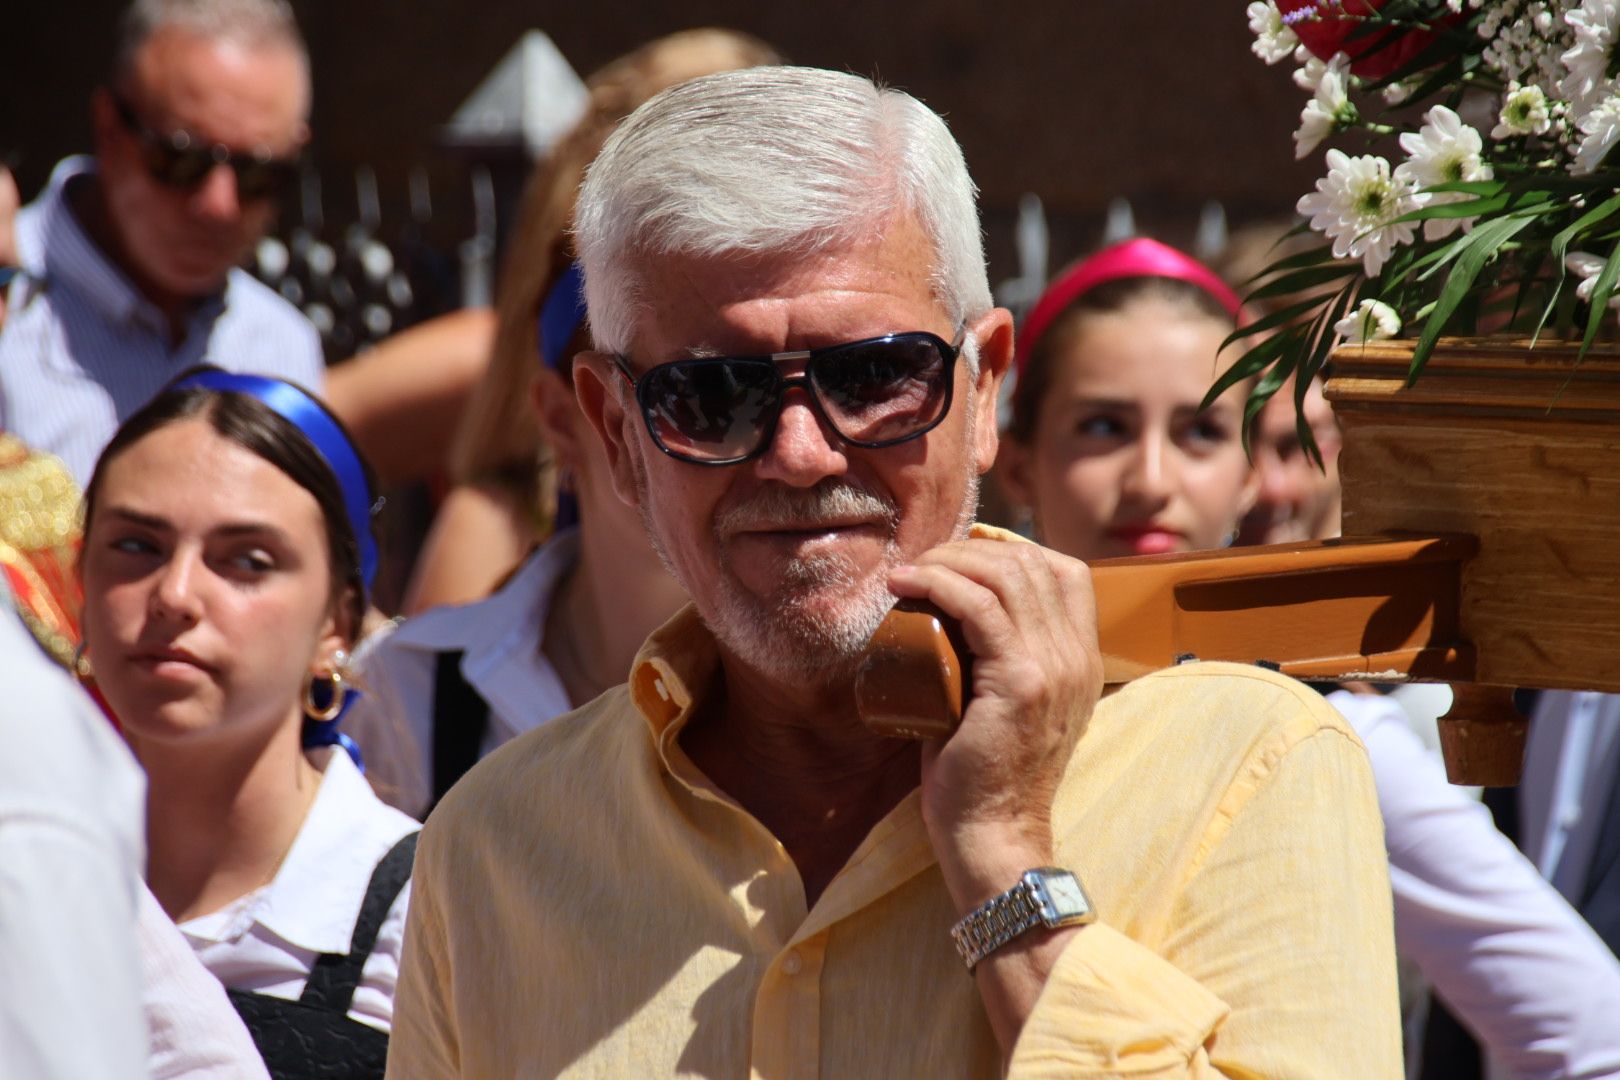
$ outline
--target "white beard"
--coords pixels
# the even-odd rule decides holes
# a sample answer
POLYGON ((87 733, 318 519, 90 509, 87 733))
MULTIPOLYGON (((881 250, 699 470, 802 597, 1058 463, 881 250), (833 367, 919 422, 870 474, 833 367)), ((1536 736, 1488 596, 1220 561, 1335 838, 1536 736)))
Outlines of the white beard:
MULTIPOLYGON (((907 560, 897 541, 899 510, 892 500, 832 477, 808 489, 768 487, 747 504, 717 513, 713 537, 726 586, 697 606, 711 632, 728 650, 755 671, 780 683, 823 686, 850 680, 870 638, 896 601, 887 584, 890 570, 907 560), (851 561, 838 553, 818 553, 793 560, 776 594, 762 597, 738 585, 727 558, 723 537, 738 523, 760 524, 825 519, 849 512, 887 518, 889 534, 880 563, 861 574, 851 561)), ((653 547, 666 568, 691 595, 692 590, 665 549, 650 511, 646 478, 639 455, 632 455, 641 517, 653 547)), ((978 507, 979 477, 970 465, 952 539, 966 538, 978 507)), ((971 415, 968 445, 972 445, 971 415)))

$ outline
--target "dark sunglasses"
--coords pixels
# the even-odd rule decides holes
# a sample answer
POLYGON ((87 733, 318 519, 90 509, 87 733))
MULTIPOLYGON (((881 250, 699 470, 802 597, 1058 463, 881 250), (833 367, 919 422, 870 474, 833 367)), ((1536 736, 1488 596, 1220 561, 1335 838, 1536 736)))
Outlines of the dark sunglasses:
POLYGON ((7 289, 15 278, 22 275, 23 271, 21 267, 0 265, 0 291, 7 289))
POLYGON ((622 355, 615 358, 621 372, 633 387, 649 432, 661 451, 680 460, 703 465, 730 465, 753 459, 770 446, 789 388, 803 387, 816 414, 847 444, 864 448, 884 448, 919 437, 938 425, 948 412, 952 400, 954 367, 966 331, 963 327, 952 344, 929 332, 907 332, 819 348, 763 355, 680 360, 656 366, 637 378, 622 355), (783 376, 779 363, 804 361, 803 374, 783 376))
POLYGON ((265 154, 238 153, 221 144, 203 145, 187 132, 159 133, 143 124, 128 101, 115 92, 111 99, 123 125, 141 144, 143 165, 153 178, 172 188, 189 191, 199 186, 217 166, 227 166, 234 172, 239 199, 250 200, 272 197, 286 190, 298 176, 298 156, 278 158, 265 154))

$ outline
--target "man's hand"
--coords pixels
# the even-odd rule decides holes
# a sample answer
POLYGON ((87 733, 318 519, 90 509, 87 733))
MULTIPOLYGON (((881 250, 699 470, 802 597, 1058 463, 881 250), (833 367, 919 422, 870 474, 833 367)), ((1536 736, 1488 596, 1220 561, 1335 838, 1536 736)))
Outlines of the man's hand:
MULTIPOLYGON (((971 697, 958 730, 949 740, 927 744, 923 750, 922 812, 948 888, 961 914, 1014 885, 1024 870, 1053 863, 1052 806, 1064 769, 1102 691, 1102 667, 1089 569, 1081 562, 1033 544, 971 539, 937 547, 891 575, 890 586, 898 596, 928 600, 958 621, 973 658, 971 697)), ((977 968, 981 992, 1004 1052, 1010 1053, 1018 1032, 1062 946, 1075 931, 1033 933, 994 953, 977 968)))

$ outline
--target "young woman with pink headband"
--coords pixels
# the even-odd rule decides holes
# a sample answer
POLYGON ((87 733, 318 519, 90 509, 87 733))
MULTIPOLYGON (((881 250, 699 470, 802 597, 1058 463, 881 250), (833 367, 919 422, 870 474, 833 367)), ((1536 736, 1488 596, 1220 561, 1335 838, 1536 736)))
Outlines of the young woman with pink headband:
POLYGON ((1032 309, 1019 335, 1012 424, 1002 445, 1001 480, 1014 502, 1031 508, 1038 539, 1059 550, 1097 558, 1192 550, 1225 545, 1259 489, 1242 446, 1241 429, 1246 383, 1232 389, 1205 411, 1198 407, 1217 374, 1220 345, 1242 315, 1239 298, 1214 273, 1188 256, 1151 239, 1136 239, 1109 248, 1063 272, 1032 309))

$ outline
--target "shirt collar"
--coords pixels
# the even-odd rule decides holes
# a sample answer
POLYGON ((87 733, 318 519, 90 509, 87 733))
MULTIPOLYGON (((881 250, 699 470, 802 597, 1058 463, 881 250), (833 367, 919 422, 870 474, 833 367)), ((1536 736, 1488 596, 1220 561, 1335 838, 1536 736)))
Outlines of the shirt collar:
POLYGON ((318 953, 348 953, 366 887, 379 860, 395 842, 416 827, 415 822, 381 803, 346 753, 327 749, 328 758, 316 798, 281 867, 256 906, 254 920, 290 944, 318 953))
MULTIPOLYGON (((94 177, 96 170, 93 157, 81 155, 65 158, 54 169, 46 187, 34 203, 19 213, 16 225, 18 251, 22 265, 31 275, 41 278, 47 289, 54 284, 70 288, 114 325, 135 321, 149 322, 154 330, 167 334, 167 320, 91 239, 69 204, 66 187, 78 177, 94 177)), ((230 288, 229 274, 223 289, 201 301, 189 319, 191 326, 214 319, 224 308, 230 288)))
POLYGON ((464 670, 489 667, 520 645, 524 650, 535 649, 543 637, 545 616, 561 578, 577 562, 579 541, 577 528, 559 531, 528 558, 502 587, 485 599, 460 606, 435 609, 407 620, 393 634, 397 646, 433 651, 457 648, 465 651, 464 670))

